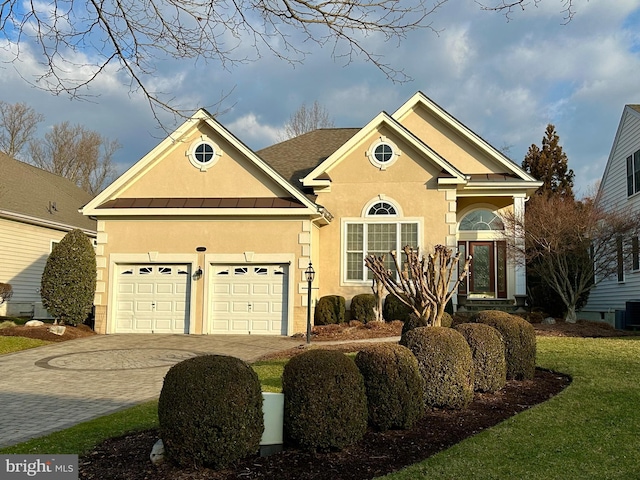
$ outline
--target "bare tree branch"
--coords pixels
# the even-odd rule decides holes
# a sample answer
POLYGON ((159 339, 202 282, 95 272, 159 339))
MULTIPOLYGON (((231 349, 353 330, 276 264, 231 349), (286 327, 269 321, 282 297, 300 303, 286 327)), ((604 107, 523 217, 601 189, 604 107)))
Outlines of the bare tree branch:
MULTIPOLYGON (((523 11, 530 6, 536 7, 544 0, 499 0, 489 5, 483 2, 476 0, 476 2, 482 10, 489 11, 503 12, 508 21, 510 20, 515 10, 523 11)), ((575 4, 576 0, 559 0, 561 4, 561 12, 564 16, 563 20, 563 24, 569 23, 573 18, 575 14, 575 4)))
POLYGON ((72 181, 89 193, 96 195, 115 178, 115 168, 112 161, 114 153, 121 147, 117 141, 106 139, 96 132, 79 125, 72 126, 68 121, 53 126, 51 131, 47 133, 43 141, 32 141, 29 146, 30 156, 30 163, 49 172, 62 176, 72 181))
POLYGON ((28 144, 32 139, 37 129, 37 125, 44 120, 44 115, 34 112, 33 108, 23 103, 10 104, 0 100, 0 151, 13 158, 19 158, 24 146, 28 144))

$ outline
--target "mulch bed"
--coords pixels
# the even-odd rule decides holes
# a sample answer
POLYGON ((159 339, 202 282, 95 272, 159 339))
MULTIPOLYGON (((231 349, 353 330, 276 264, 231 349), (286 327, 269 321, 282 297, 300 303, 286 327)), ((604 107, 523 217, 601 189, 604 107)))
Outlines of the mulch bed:
MULTIPOLYGON (((475 394, 472 404, 464 410, 432 410, 413 429, 383 432, 369 431, 360 442, 339 452, 309 453, 290 448, 267 457, 252 457, 238 463, 228 470, 218 471, 207 469, 180 469, 168 463, 158 466, 151 465, 149 455, 152 447, 159 437, 157 430, 149 430, 107 440, 96 446, 92 452, 80 458, 79 478, 101 480, 188 480, 273 479, 285 480, 324 479, 358 480, 374 478, 403 468, 420 461, 510 417, 557 394, 571 382, 566 375, 538 369, 534 379, 529 381, 511 381, 496 394, 475 394)), ((401 323, 368 326, 353 322, 342 326, 314 327, 313 345, 317 347, 354 351, 354 344, 322 345, 323 340, 340 340, 344 341, 400 335, 401 323)), ((607 324, 583 321, 572 324, 559 321, 554 324, 533 324, 538 336, 607 337, 634 335, 638 333, 615 330, 607 324)), ((69 327, 62 337, 46 331, 49 326, 0 328, 0 335, 15 335, 54 341, 63 341, 95 334, 87 326, 69 327)), ((280 352, 278 356, 292 356, 305 349, 293 349, 288 352, 280 352)), ((366 344, 358 343, 356 348, 363 348, 366 344)))
POLYGON ((369 431, 360 442, 339 452, 311 453, 290 449, 265 457, 252 457, 237 463, 232 469, 216 471, 205 468, 197 469, 181 469, 168 463, 156 467, 151 464, 149 456, 152 447, 158 438, 157 430, 149 430, 105 441, 87 455, 80 458, 80 479, 141 480, 206 480, 258 479, 299 480, 309 479, 320 480, 363 480, 390 473, 420 461, 510 417, 532 406, 545 401, 565 388, 571 382, 567 376, 543 370, 537 370, 534 380, 524 381, 511 381, 501 390, 494 394, 476 394, 471 405, 463 410, 432 410, 412 430, 398 430, 383 432, 369 431))

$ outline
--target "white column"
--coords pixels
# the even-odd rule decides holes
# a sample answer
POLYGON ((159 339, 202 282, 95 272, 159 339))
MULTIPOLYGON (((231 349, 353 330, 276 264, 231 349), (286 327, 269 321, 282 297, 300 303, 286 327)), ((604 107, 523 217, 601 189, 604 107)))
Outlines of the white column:
POLYGON ((517 247, 516 252, 517 250, 515 261, 515 295, 526 295, 526 271, 524 253, 521 253, 524 242, 524 228, 525 210, 525 196, 513 196, 514 214, 516 222, 515 237, 515 242, 517 247))

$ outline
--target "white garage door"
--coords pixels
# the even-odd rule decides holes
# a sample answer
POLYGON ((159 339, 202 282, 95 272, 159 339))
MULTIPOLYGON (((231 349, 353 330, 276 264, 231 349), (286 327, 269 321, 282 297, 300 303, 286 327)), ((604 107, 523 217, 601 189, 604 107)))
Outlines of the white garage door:
POLYGON ((210 333, 259 334, 287 335, 286 317, 287 311, 287 277, 288 265, 212 265, 210 296, 210 333))
POLYGON ((140 265, 118 265, 117 272, 116 324, 115 329, 116 333, 188 333, 189 304, 190 292, 190 279, 189 266, 169 264, 165 265, 147 264, 140 265))

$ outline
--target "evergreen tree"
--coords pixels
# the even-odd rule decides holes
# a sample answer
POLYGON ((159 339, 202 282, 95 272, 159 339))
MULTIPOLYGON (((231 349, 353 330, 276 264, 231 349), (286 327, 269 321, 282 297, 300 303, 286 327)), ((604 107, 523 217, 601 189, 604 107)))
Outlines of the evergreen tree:
POLYGON ((545 182, 536 193, 542 195, 548 195, 552 194, 573 198, 573 184, 574 174, 573 170, 568 168, 568 159, 562 147, 559 143, 559 137, 555 130, 555 126, 549 123, 546 128, 545 135, 542 140, 542 149, 534 144, 531 145, 522 163, 522 168, 527 172, 537 179, 545 182))
POLYGON ((56 320, 64 324, 76 325, 83 322, 87 317, 93 305, 96 283, 96 262, 94 249, 88 237, 80 230, 76 229, 68 233, 53 249, 47 260, 41 281, 41 294, 43 305, 56 320))
MULTIPOLYGON (((522 168, 535 178, 544 182, 542 186, 537 190, 536 194, 551 199, 564 199, 569 202, 577 203, 574 198, 573 187, 574 171, 568 168, 568 158, 559 142, 559 137, 553 124, 547 124, 541 148, 534 144, 531 145, 522 163, 522 168)), ((550 284, 548 275, 541 274, 541 268, 547 261, 539 245, 529 244, 527 256, 527 284, 529 303, 533 308, 542 310, 547 314, 557 317, 564 317, 567 313, 567 304, 555 288, 550 284)), ((566 283, 571 284, 574 277, 580 277, 586 273, 583 266, 589 263, 583 261, 585 254, 588 260, 588 251, 581 246, 564 253, 567 267, 567 274, 566 283)), ((572 304, 572 308, 581 308, 588 299, 589 289, 584 289, 578 300, 572 304)), ((528 208, 525 214, 525 225, 533 225, 532 219, 528 208)), ((538 224, 535 228, 542 227, 538 224)))

